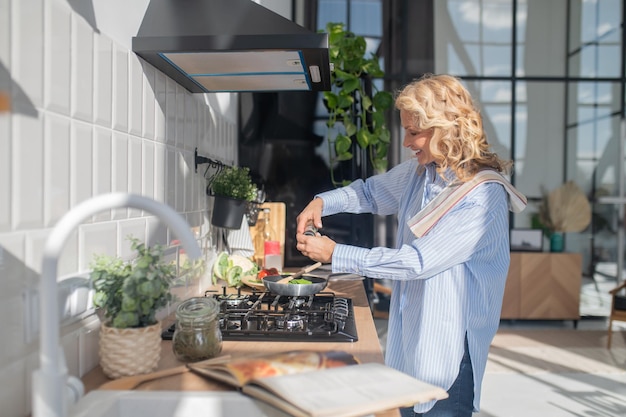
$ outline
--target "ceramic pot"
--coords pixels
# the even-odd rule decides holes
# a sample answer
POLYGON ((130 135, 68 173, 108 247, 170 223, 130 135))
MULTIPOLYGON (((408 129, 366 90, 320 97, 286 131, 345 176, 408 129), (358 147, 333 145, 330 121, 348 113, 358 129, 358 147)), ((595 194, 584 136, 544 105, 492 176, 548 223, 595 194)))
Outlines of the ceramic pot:
POLYGON ((211 223, 214 226, 229 229, 239 230, 241 226, 243 217, 248 207, 248 202, 245 200, 235 199, 222 196, 215 196, 212 214, 211 223))
POLYGON ((564 248, 564 234, 561 232, 555 232, 551 235, 550 240, 550 251, 553 252, 563 252, 564 248))
POLYGON ((128 328, 122 329, 111 327, 103 323, 100 328, 99 343, 99 350, 100 364, 105 375, 113 379, 128 376, 153 372, 157 368, 161 353, 161 322, 150 326, 139 328, 128 328))

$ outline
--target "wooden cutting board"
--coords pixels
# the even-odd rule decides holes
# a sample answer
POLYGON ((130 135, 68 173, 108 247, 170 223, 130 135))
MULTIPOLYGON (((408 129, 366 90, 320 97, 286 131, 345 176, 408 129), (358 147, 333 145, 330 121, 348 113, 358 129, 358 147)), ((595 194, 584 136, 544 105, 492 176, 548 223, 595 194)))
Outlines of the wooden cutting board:
MULTIPOLYGON (((266 202, 261 205, 259 211, 259 215, 256 225, 250 227, 250 232, 253 244, 255 241, 256 237, 261 231, 263 215, 263 209, 268 208, 270 209, 270 224, 280 242, 282 263, 284 266, 284 253, 286 222, 286 204, 283 202, 266 202)), ((260 265, 262 265, 262 253, 255 253, 255 261, 260 265)))

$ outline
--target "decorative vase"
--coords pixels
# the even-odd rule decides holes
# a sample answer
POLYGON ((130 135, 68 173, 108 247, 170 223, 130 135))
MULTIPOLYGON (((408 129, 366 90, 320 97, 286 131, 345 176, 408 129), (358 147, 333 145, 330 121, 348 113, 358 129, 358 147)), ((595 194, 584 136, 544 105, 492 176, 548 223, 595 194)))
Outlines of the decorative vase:
POLYGON ((214 226, 229 229, 240 229, 243 217, 248 207, 248 203, 246 200, 234 199, 229 197, 219 196, 215 196, 212 214, 211 223, 214 226))
POLYGON ((113 379, 128 376, 149 373, 157 369, 161 353, 161 321, 151 326, 139 328, 115 328, 102 323, 100 328, 99 345, 100 364, 105 375, 113 379))
POLYGON ((553 252, 563 252, 564 248, 564 234, 561 232, 553 232, 550 238, 550 251, 553 252))

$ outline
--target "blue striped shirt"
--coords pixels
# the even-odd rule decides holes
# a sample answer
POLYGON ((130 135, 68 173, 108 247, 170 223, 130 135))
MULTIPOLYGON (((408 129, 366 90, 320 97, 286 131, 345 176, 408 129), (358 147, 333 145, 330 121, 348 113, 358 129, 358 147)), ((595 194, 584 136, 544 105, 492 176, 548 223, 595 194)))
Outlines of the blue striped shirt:
MULTIPOLYGON (((349 186, 319 194, 323 201, 323 216, 344 212, 399 216, 396 248, 375 247, 370 249, 341 244, 336 245, 332 260, 332 272, 357 273, 367 277, 393 280, 385 361, 387 365, 420 379, 448 390, 456 379, 464 350, 464 338, 466 334, 474 373, 474 408, 479 411, 481 385, 490 344, 498 328, 505 283, 510 260, 508 215, 508 196, 502 184, 484 183, 476 187, 439 221, 429 233, 417 240, 407 225, 407 221, 439 193, 447 185, 437 174, 433 165, 427 165, 420 175, 416 160, 409 160, 383 174, 352 182, 349 186)), ((429 403, 415 405, 415 412, 427 412, 435 403, 429 403)))

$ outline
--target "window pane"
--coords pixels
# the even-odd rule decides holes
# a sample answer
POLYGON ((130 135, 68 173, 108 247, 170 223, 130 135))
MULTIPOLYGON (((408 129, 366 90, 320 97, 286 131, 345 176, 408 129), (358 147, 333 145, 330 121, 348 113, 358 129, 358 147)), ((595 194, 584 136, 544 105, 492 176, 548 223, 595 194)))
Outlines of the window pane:
POLYGON ((318 29, 325 29, 327 23, 334 22, 347 22, 347 9, 346 0, 319 0, 317 22, 318 20, 318 29))
POLYGON ((483 81, 481 82, 469 82, 465 83, 476 103, 480 109, 483 119, 483 126, 487 135, 488 140, 495 152, 504 159, 511 159, 511 119, 510 82, 501 82, 483 81))
POLYGON ((566 44, 566 25, 567 15, 563 12, 567 6, 567 0, 552 0, 547 2, 539 0, 530 0, 518 5, 516 22, 521 29, 517 30, 519 35, 517 39, 518 59, 516 72, 525 76, 564 76, 566 72, 566 62, 565 58, 566 44))
POLYGON ((512 25, 511 8, 511 0, 452 0, 445 2, 434 2, 435 18, 435 44, 438 51, 447 51, 443 54, 436 54, 435 72, 445 72, 461 76, 466 75, 507 76, 511 75, 511 31, 512 25))
POLYGON ((517 86, 519 93, 516 98, 515 151, 516 158, 515 162, 516 184, 520 190, 528 197, 540 198, 542 194, 542 187, 552 189, 561 185, 563 181, 564 131, 564 114, 563 99, 565 92, 564 83, 548 82, 519 82, 517 86))
POLYGON ((596 77, 618 77, 622 66, 621 47, 622 30, 621 26, 622 8, 622 2, 618 0, 572 2, 570 17, 570 72, 571 76, 596 77))
POLYGON ((366 36, 381 37, 382 35, 382 9, 381 0, 354 0, 351 2, 350 15, 350 20, 351 30, 358 35, 366 36))

